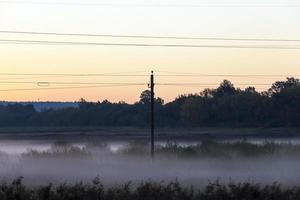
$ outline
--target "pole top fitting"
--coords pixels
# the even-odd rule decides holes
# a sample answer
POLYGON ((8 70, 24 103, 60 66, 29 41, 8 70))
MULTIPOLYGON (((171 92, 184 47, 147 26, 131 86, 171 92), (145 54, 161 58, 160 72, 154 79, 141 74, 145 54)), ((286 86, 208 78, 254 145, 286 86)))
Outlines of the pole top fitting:
POLYGON ((154 71, 152 69, 151 73, 153 76, 154 71))

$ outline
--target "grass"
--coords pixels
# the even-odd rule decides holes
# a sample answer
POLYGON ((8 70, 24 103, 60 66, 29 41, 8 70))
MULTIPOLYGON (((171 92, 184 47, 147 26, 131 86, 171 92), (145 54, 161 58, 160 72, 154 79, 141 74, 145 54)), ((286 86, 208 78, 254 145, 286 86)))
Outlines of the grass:
MULTIPOLYGON (((286 155, 291 156, 296 155, 300 155, 300 145, 286 144, 279 144, 271 142, 266 142, 260 145, 250 143, 245 140, 232 143, 224 143, 218 142, 211 140, 202 140, 202 143, 192 146, 181 146, 176 143, 169 142, 164 146, 156 146, 156 155, 161 156, 169 156, 184 157, 188 158, 189 157, 193 158, 197 157, 218 158, 224 158, 247 157, 254 157, 276 155, 286 155)), ((150 152, 149 151, 146 145, 131 143, 128 147, 124 149, 121 153, 129 155, 142 155, 150 152)))
MULTIPOLYGON (((13 139, 22 137, 28 139, 37 138, 50 140, 54 138, 60 139, 65 138, 70 139, 70 136, 75 139, 81 139, 85 137, 106 139, 117 138, 124 138, 125 135, 127 139, 143 138, 147 139, 149 135, 149 128, 131 127, 0 127, 0 137, 2 138, 13 139)), ((215 137, 217 138, 226 136, 237 137, 276 137, 280 136, 289 137, 299 137, 300 128, 226 128, 209 127, 193 128, 174 128, 166 127, 164 128, 157 128, 155 134, 164 139, 171 137, 181 139, 202 139, 208 136, 215 137)))
POLYGON ((231 183, 227 185, 223 185, 218 182, 208 184, 207 186, 200 190, 192 187, 184 187, 177 181, 166 184, 151 182, 145 182, 133 187, 129 183, 119 186, 105 188, 101 183, 100 179, 96 178, 92 183, 88 184, 79 183, 71 185, 64 184, 55 186, 51 184, 44 186, 34 187, 36 188, 26 187, 22 182, 22 177, 8 183, 4 183, 0 184, 0 199, 3 200, 271 200, 298 200, 300 197, 300 187, 287 188, 275 183, 268 186, 263 186, 253 183, 231 183))
MULTIPOLYGON (((199 144, 191 146, 183 146, 176 143, 169 142, 165 145, 161 146, 156 146, 155 151, 157 157, 162 157, 197 158, 227 158, 225 159, 235 158, 269 156, 275 155, 276 156, 300 156, 300 144, 295 145, 288 143, 281 144, 270 142, 266 142, 262 144, 255 144, 248 142, 245 140, 232 143, 227 143, 217 142, 213 140, 202 140, 199 144)), ((90 157, 97 156, 97 153, 104 152, 107 157, 109 155, 114 156, 142 156, 149 155, 149 147, 148 143, 142 142, 133 142, 116 152, 110 152, 107 143, 89 143, 84 147, 78 147, 65 142, 57 142, 48 150, 44 151, 30 150, 22 155, 23 158, 64 157, 90 157)))
POLYGON ((54 157, 52 158, 63 157, 91 157, 92 155, 86 148, 82 148, 74 146, 70 144, 62 142, 58 142, 53 145, 52 145, 50 149, 45 151, 39 151, 31 149, 22 155, 23 158, 47 158, 54 157))

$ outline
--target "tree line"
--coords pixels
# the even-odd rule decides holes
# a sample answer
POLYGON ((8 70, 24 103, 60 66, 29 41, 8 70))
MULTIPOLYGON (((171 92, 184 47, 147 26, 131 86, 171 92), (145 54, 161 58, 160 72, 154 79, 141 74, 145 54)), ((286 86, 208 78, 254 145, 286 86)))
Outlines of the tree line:
MULTIPOLYGON (((198 93, 178 96, 174 101, 164 104, 164 100, 158 97, 155 100, 155 107, 156 125, 163 127, 259 127, 296 127, 300 126, 300 80, 292 77, 282 81, 276 81, 267 91, 259 92, 253 87, 249 87, 243 90, 235 87, 230 81, 224 80, 216 89, 205 89, 198 93)), ((148 126, 150 118, 150 91, 146 90, 141 93, 139 101, 133 104, 128 104, 124 102, 114 103, 105 100, 101 102, 88 102, 82 99, 78 102, 79 107, 54 109, 45 109, 41 111, 36 111, 32 105, 11 104, 4 106, 0 106, 0 127, 28 126, 136 126, 141 127, 148 126)))

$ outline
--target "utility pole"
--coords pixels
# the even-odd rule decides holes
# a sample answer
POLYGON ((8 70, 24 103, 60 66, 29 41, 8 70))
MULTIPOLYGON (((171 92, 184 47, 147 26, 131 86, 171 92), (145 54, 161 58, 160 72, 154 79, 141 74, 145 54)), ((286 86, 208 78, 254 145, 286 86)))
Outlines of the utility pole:
POLYGON ((153 71, 151 71, 150 82, 151 98, 151 156, 153 160, 154 157, 154 99, 155 101, 154 94, 154 75, 153 71))

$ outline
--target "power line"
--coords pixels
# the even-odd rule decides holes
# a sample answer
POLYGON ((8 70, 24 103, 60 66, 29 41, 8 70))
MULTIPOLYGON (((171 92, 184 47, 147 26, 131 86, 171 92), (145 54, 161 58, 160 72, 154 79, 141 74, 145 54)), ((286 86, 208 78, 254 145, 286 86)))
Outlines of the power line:
POLYGON ((103 34, 81 33, 70 33, 50 32, 46 32, 24 31, 16 31, 4 30, 0 30, 0 33, 17 34, 41 35, 65 36, 70 36, 91 37, 101 37, 122 38, 131 38, 152 39, 162 39, 183 40, 210 40, 231 41, 250 41, 271 42, 300 42, 300 39, 280 39, 276 38, 272 39, 268 38, 236 38, 214 37, 195 37, 173 36, 165 36, 143 35, 131 35, 109 34, 103 34))
MULTIPOLYGON (((220 84, 213 85, 209 84, 196 85, 178 84, 161 84, 158 86, 163 87, 177 87, 179 86, 185 88, 185 87, 192 88, 205 88, 214 86, 218 86, 220 84)), ((237 88, 242 87, 254 87, 256 89, 269 89, 270 86, 272 86, 272 84, 267 84, 255 85, 251 84, 247 85, 241 84, 243 85, 235 84, 233 85, 237 88), (260 86, 262 87, 259 87, 260 86)))
MULTIPOLYGON (((118 85, 122 84, 129 85, 147 85, 147 83, 130 83, 112 82, 57 82, 39 81, 35 81, 37 82, 31 81, 21 81, 23 82, 17 81, 0 81, 0 84, 28 84, 47 85, 55 84, 66 85, 118 85)), ((187 85, 218 85, 221 83, 171 83, 159 82, 155 84, 158 85, 172 85, 176 86, 187 85)), ((235 85, 269 85, 271 84, 263 83, 235 83, 235 85)))
POLYGON ((185 76, 190 77, 188 76, 205 77, 247 77, 245 78, 250 77, 274 77, 276 78, 281 77, 285 77, 300 76, 300 75, 292 74, 207 74, 201 73, 187 72, 165 71, 159 70, 156 72, 161 73, 165 73, 163 74, 158 74, 157 76, 172 76, 176 77, 181 76, 185 76))
POLYGON ((235 8, 251 7, 276 8, 295 8, 300 7, 300 5, 294 4, 288 4, 266 5, 260 4, 262 5, 252 4, 248 5, 238 4, 240 5, 234 4, 224 4, 220 5, 208 4, 148 4, 126 3, 104 3, 82 2, 53 2, 25 1, 8 1, 2 0, 4 1, 0 1, 0 3, 11 4, 18 4, 49 5, 56 5, 77 6, 97 6, 118 7, 172 7, 177 8, 177 7, 181 8, 186 7, 194 8, 209 7, 224 8, 222 7, 235 8))
POLYGON ((0 84, 49 84, 47 85, 53 84, 70 85, 118 85, 122 84, 129 85, 147 85, 147 83, 131 83, 113 82, 58 82, 40 81, 21 81, 23 82, 17 81, 0 81, 0 84))
MULTIPOLYGON (((211 86, 218 85, 221 83, 156 83, 156 85, 169 86, 211 86)), ((270 85, 272 84, 260 83, 232 83, 235 85, 248 86, 257 85, 262 86, 266 85, 270 85)))
MULTIPOLYGON (((138 75, 133 75, 131 74, 140 73, 144 73, 148 71, 133 71, 131 72, 123 72, 111 73, 93 74, 54 74, 34 74, 16 73, 0 73, 0 76, 34 76, 32 77, 21 77, 5 78, 1 78, 1 80, 17 80, 32 79, 51 78, 59 78, 73 76, 140 76, 137 74, 138 75)), ((24 83, 26 83, 25 81, 24 83)))
POLYGON ((165 73, 163 74, 158 74, 155 76, 170 77, 211 77, 228 77, 247 78, 280 78, 295 77, 299 77, 300 75, 296 74, 205 74, 201 73, 183 72, 165 71, 160 71, 159 69, 158 73, 165 73))
MULTIPOLYGON (((109 77, 123 77, 121 76, 130 77, 139 77, 150 76, 146 74, 133 74, 111 73, 0 73, 0 76, 39 76, 37 77, 27 77, 30 78, 42 78, 46 76, 46 78, 50 77, 102 77, 100 76, 109 77)), ((154 76, 169 77, 221 77, 251 77, 249 78, 256 77, 263 77, 261 78, 270 77, 275 77, 273 78, 282 77, 296 77, 300 76, 300 75, 294 74, 205 74, 195 73, 175 72, 167 72, 170 73, 176 73, 174 74, 162 74, 158 73, 154 76)), ((157 71, 163 73, 168 73, 165 71, 157 71)), ((25 77, 19 77, 22 78, 27 78, 25 77)))
MULTIPOLYGON (((0 92, 5 92, 22 91, 26 91, 45 90, 59 90, 78 89, 97 88, 107 88, 116 87, 135 86, 142 86, 147 84, 117 84, 115 85, 101 85, 85 86, 67 87, 52 87, 30 88, 26 88, 8 89, 0 89, 0 92)), ((181 83, 175 84, 161 84, 159 83, 155 85, 164 86, 173 86, 192 87, 205 87, 210 86, 217 85, 219 84, 179 84, 181 83)), ((270 85, 272 84, 255 84, 254 86, 256 85, 261 86, 265 86, 270 85)), ((247 84, 234 84, 243 86, 247 84)), ((250 85, 253 86, 253 85, 254 84, 250 85)), ((248 87, 248 84, 247 85, 248 87)))
MULTIPOLYGON (((0 73, 0 76, 39 76, 39 78, 42 78, 43 76, 56 77, 73 77, 71 76, 78 77, 89 77, 93 76, 97 77, 101 76, 108 77, 115 77, 113 76, 120 77, 124 76, 127 77, 132 77, 138 76, 136 77, 143 76, 149 76, 145 74, 130 74, 130 72, 125 73, 123 72, 120 73, 92 73, 94 74, 88 73, 83 73, 79 74, 71 73, 60 73, 62 74, 56 73, 0 73)), ((29 78, 33 78, 35 77, 31 77, 29 78)))
POLYGON ((116 85, 107 85, 85 86, 69 87, 62 87, 42 88, 26 88, 10 89, 0 89, 0 92, 4 92, 17 91, 26 91, 43 90, 57 90, 74 89, 82 89, 93 88, 97 88, 108 87, 106 88, 115 87, 132 86, 138 86, 141 84, 129 84, 131 85, 125 84, 120 84, 116 85))
MULTIPOLYGON (((0 81, 0 84, 37 84, 38 88, 28 88, 6 89, 1 89, 0 91, 4 92, 15 91, 21 91, 44 90, 53 90, 76 89, 93 88, 110 87, 135 86, 144 86, 148 83, 138 83, 130 82, 132 83, 116 82, 69 82, 63 81, 65 82, 51 81, 53 82, 45 81, 0 81), (71 85, 81 85, 79 86, 57 87, 48 87, 52 84, 71 85)), ((0 73, 0 76, 28 76, 39 75, 40 77, 45 76, 79 76, 77 77, 84 76, 125 76, 129 75, 125 73, 140 73, 138 72, 120 72, 118 73, 112 73, 90 74, 51 74, 43 73, 45 74, 33 73, 29 74, 25 73, 0 73)), ((285 75, 264 75, 260 74, 254 75, 234 75, 216 74, 218 75, 210 74, 199 74, 185 73, 179 74, 179 72, 173 72, 165 71, 163 72, 169 74, 158 74, 158 76, 176 76, 174 77, 181 76, 222 76, 241 77, 245 76, 250 77, 254 76, 257 77, 264 77, 287 76, 285 75)), ((195 82, 191 83, 181 82, 157 82, 156 85, 163 86, 169 86, 192 87, 203 87, 219 85, 221 83, 215 83, 195 82)), ((264 83, 255 83, 235 83, 235 85, 240 86, 269 86, 272 84, 264 83)), ((140 75, 133 75, 136 76, 142 76, 140 75)))
MULTIPOLYGON (((16 77, 5 78, 1 78, 1 79, 4 84, 3 80, 20 80, 37 79, 41 79, 50 78, 48 79, 57 78, 70 77, 75 76, 73 77, 82 76, 138 76, 140 75, 135 73, 143 73, 147 71, 131 71, 129 72, 120 72, 110 73, 92 74, 34 74, 16 73, 0 73, 0 76, 18 76, 19 77, 16 77), (24 77, 20 77, 19 76, 26 76, 24 77), (28 76, 33 76, 31 77, 27 77, 28 76)), ((36 82, 31 82, 25 81, 22 83, 38 83, 36 82)), ((10 83, 15 83, 12 81, 7 81, 7 83, 12 82, 10 83)))
POLYGON ((290 77, 296 77, 300 76, 300 75, 265 75, 267 74, 263 75, 239 75, 223 74, 225 75, 217 74, 193 74, 195 75, 190 74, 190 75, 188 74, 164 75, 157 74, 156 76, 161 77, 231 77, 248 78, 252 78, 259 77, 263 78, 267 77, 280 78, 285 77, 283 78, 290 77))
POLYGON ((65 76, 35 76, 33 77, 20 77, 6 78, 1 78, 1 80, 23 80, 34 79, 49 78, 58 78, 56 77, 60 78, 65 76))
POLYGON ((158 47, 179 48, 217 48, 244 49, 273 49, 292 50, 296 50, 300 49, 300 46, 270 46, 248 45, 200 45, 178 44, 160 44, 138 43, 107 43, 85 42, 69 42, 59 41, 37 40, 14 40, 0 39, 0 42, 8 42, 24 44, 35 45, 74 45, 95 46, 118 46, 139 47, 158 47))

